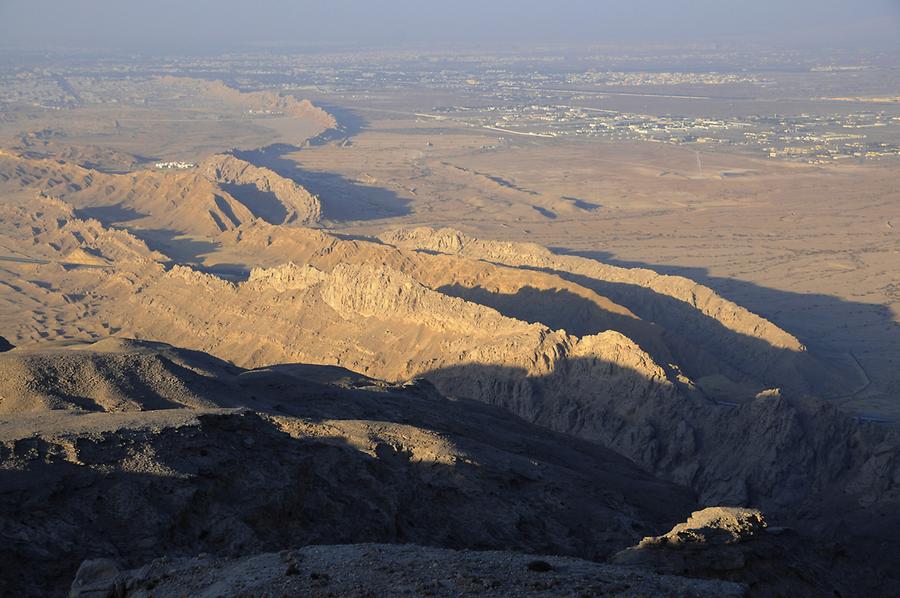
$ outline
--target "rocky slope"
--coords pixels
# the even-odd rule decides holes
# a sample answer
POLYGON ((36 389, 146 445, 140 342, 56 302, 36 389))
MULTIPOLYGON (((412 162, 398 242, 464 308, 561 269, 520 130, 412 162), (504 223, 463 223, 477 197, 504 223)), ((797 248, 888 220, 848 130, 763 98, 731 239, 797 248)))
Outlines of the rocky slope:
POLYGON ((258 167, 232 155, 224 154, 211 156, 199 167, 208 179, 222 185, 228 185, 227 189, 234 195, 241 198, 244 204, 258 217, 272 224, 292 224, 307 225, 317 223, 321 218, 321 205, 318 198, 293 181, 282 177, 270 169, 258 167))
POLYGON ((126 223, 133 228, 171 231, 175 233, 211 237, 259 219, 275 224, 314 224, 322 217, 319 200, 299 185, 267 169, 256 167, 231 155, 215 155, 206 160, 198 169, 172 172, 139 170, 126 174, 107 173, 55 159, 35 158, 0 149, 0 190, 18 193, 25 189, 63 200, 86 215, 103 219, 107 223, 126 223))
POLYGON ((88 168, 109 171, 126 171, 137 167, 140 159, 130 154, 96 145, 74 143, 64 130, 56 128, 46 128, 39 131, 35 131, 19 135, 11 149, 27 158, 52 159, 76 164, 88 168))
POLYGON ((41 192, 28 194, 19 201, 9 199, 0 206, 0 219, 3 223, 3 233, 4 249, 12 254, 19 254, 23 257, 87 265, 111 266, 113 262, 130 262, 161 261, 169 259, 159 252, 151 251, 144 242, 125 230, 106 227, 99 220, 79 218, 71 205, 41 192))
MULTIPOLYGON (((851 522, 859 533, 862 517, 817 521, 818 530, 795 518, 797 530, 772 528, 757 510, 708 508, 659 536, 696 507, 686 490, 654 478, 607 449, 539 428, 482 403, 446 399, 425 381, 393 386, 334 367, 292 364, 247 371, 200 353, 147 342, 109 339, 89 345, 54 346, 40 351, 17 348, 0 355, 0 537, 0 555, 8 565, 0 576, 1 591, 23 596, 63 590, 83 559, 115 559, 83 566, 74 586, 77 595, 120 584, 135 592, 161 591, 188 574, 194 584, 233 584, 250 563, 266 564, 259 573, 261 588, 301 587, 312 578, 295 579, 271 566, 274 556, 244 557, 248 554, 313 544, 377 542, 574 556, 631 567, 632 572, 544 557, 536 572, 558 571, 543 590, 561 592, 582 587, 581 571, 601 572, 604 579, 626 580, 635 590, 693 588, 742 593, 741 588, 659 578, 648 573, 721 579, 748 585, 751 595, 817 595, 835 588, 847 595, 874 593, 892 582, 884 562, 896 549, 883 536, 897 523, 882 495, 864 515, 880 514, 866 532, 881 543, 866 547, 846 528, 851 522), (185 560, 153 562, 148 568, 120 573, 164 554, 185 560), (833 544, 822 525, 836 524, 843 545, 833 544)), ((529 582, 536 578, 519 567, 535 557, 445 553, 446 559, 465 569, 473 561, 521 572, 529 582)), ((320 562, 334 582, 327 591, 380 586, 398 578, 379 574, 337 575, 343 565, 320 562)), ((399 556, 421 548, 381 548, 384 566, 408 571, 401 579, 425 584, 416 563, 399 556)), ((476 584, 455 591, 491 590, 476 584)))
POLYGON ((201 408, 228 405, 227 386, 218 379, 234 370, 223 364, 199 356, 177 352, 166 346, 110 338, 92 344, 86 351, 79 345, 67 345, 52 349, 11 351, 0 357, 0 415, 31 413, 37 414, 52 410, 116 412, 179 408, 201 408))
POLYGON ((269 596, 299 595, 312 597, 341 596, 353 597, 401 595, 448 597, 466 596, 505 597, 512 596, 543 597, 620 596, 624 597, 713 595, 724 597, 745 596, 744 588, 736 584, 664 576, 560 557, 535 557, 511 552, 465 552, 405 545, 364 544, 351 546, 316 546, 237 559, 198 558, 190 559, 158 559, 139 569, 119 571, 113 562, 102 560, 87 562, 80 569, 69 596, 77 598, 122 592, 130 596, 194 596, 211 594, 234 596, 269 596))
MULTIPOLYGON (((864 465, 879 454, 880 442, 894 442, 893 436, 871 426, 858 425, 816 401, 801 401, 797 392, 769 393, 730 408, 704 398, 678 364, 664 360, 678 349, 666 343, 672 336, 660 323, 650 324, 625 307, 550 273, 499 266, 480 259, 423 253, 371 242, 341 240, 320 231, 294 229, 274 236, 273 229, 258 225, 234 242, 256 249, 256 237, 267 230, 276 254, 292 251, 304 264, 254 270, 248 282, 232 283, 179 265, 168 270, 155 263, 118 263, 115 271, 53 273, 51 266, 39 268, 30 278, 53 277, 59 289, 77 296, 103 316, 103 323, 126 335, 182 343, 250 367, 293 361, 337 365, 394 382, 425 375, 444 393, 505 407, 535 423, 609 446, 662 475, 696 489, 709 503, 725 500, 769 506, 797 505, 811 490, 844 485, 890 498, 889 487, 880 488, 870 473, 864 481, 845 478, 842 464, 850 461, 864 465), (612 328, 581 336, 502 314, 459 288, 510 296, 528 287, 536 292, 565 291, 560 299, 546 304, 548 314, 575 298, 612 328), (446 280, 462 280, 458 288, 446 290, 446 280), (834 459, 820 456, 830 443, 834 459), (802 433, 811 425, 823 436, 802 433)), ((741 310, 708 297, 719 312, 741 310)), ((777 369, 763 371, 759 376, 778 376, 777 369)), ((897 466, 891 462, 858 470, 897 466)), ((758 331, 771 330, 771 325, 758 324, 758 331)), ((84 327, 93 319, 81 316, 84 327)), ((472 241, 492 248, 498 244, 472 241)))
POLYGON ((126 174, 110 174, 50 159, 30 159, 8 152, 0 151, 0 188, 12 191, 31 189, 65 201, 90 216, 103 216, 106 221, 125 222, 136 228, 161 228, 183 234, 214 235, 254 219, 252 212, 243 204, 195 171, 161 172, 147 170, 126 174))
POLYGON ((339 369, 292 365, 247 372, 204 355, 159 345, 110 339, 99 343, 34 352, 15 349, 0 355, 3 403, 0 430, 0 556, 5 564, 0 579, 3 594, 32 595, 67 585, 83 558, 114 557, 125 566, 136 566, 161 554, 192 556, 202 552, 231 556, 319 543, 406 542, 455 548, 506 549, 598 559, 629 546, 645 533, 663 530, 694 504, 683 489, 655 479, 609 450, 548 432, 483 404, 445 400, 427 382, 393 387, 339 369), (127 400, 110 399, 121 392, 127 400))
MULTIPOLYGON (((91 292, 107 307, 107 318, 126 334, 175 342, 178 337, 188 338, 190 347, 229 356, 242 366, 257 366, 275 362, 296 361, 338 365, 376 377, 401 381, 421 374, 436 383, 442 391, 507 407, 535 421, 545 409, 549 418, 564 408, 542 394, 565 378, 569 384, 596 387, 607 400, 639 401, 650 396, 675 397, 674 384, 663 369, 634 342, 614 330, 580 338, 504 316, 493 309, 434 291, 392 268, 344 263, 327 272, 308 266, 289 266, 267 271, 255 271, 248 282, 234 284, 181 267, 139 276, 118 271, 91 292), (267 331, 263 343, 255 336, 259 330, 267 331)), ((586 406, 596 397, 573 399, 586 406)))
MULTIPOLYGON (((21 203, 0 225, 13 231, 2 242, 15 255, 27 255, 36 246, 52 264, 7 266, 12 282, 0 285, 0 319, 9 338, 20 347, 45 337, 67 340, 122 335, 180 344, 253 369, 292 362, 337 366, 396 383, 422 376, 447 397, 499 406, 545 429, 576 436, 625 456, 661 478, 692 488, 702 503, 763 507, 776 526, 790 525, 822 549, 818 559, 855 580, 891 580, 889 569, 856 575, 900 550, 896 508, 900 499, 900 440, 893 429, 854 420, 808 394, 847 385, 841 371, 824 366, 791 335, 689 280, 554 254, 537 246, 477 240, 451 231, 415 230, 384 235, 380 241, 341 238, 315 229, 275 226, 255 217, 213 237, 225 256, 256 267, 245 281, 231 282, 188 266, 171 264, 128 234, 80 217, 58 200, 45 198, 34 208, 21 203), (730 380, 724 395, 708 392, 706 381, 713 376, 730 380), (66 266, 66 254, 100 267, 66 266), (853 545, 851 559, 841 545, 853 545)), ((16 377, 32 381, 25 385, 6 382, 5 410, 17 413, 45 409, 134 411, 142 386, 125 376, 99 384, 105 373, 126 365, 151 377, 155 406, 220 409, 229 405, 202 393, 206 378, 180 386, 170 379, 185 366, 175 359, 103 358, 86 365, 69 355, 61 360, 16 357, 16 377), (32 385, 43 380, 58 381, 56 393, 34 394, 32 385)), ((223 370, 215 378, 235 376, 223 370)))
POLYGON ((223 234, 223 242, 234 255, 252 255, 254 262, 274 266, 289 260, 328 269, 338 262, 387 264, 435 290, 490 306, 518 319, 545 324, 554 329, 563 328, 580 336, 614 328, 638 342, 663 368, 675 363, 669 374, 683 373, 717 399, 729 402, 749 400, 758 392, 775 386, 797 393, 844 392, 858 382, 853 376, 810 355, 795 337, 747 310, 716 295, 712 290, 680 277, 658 275, 648 270, 619 268, 584 258, 556 255, 538 246, 471 239, 455 231, 423 229, 391 232, 380 237, 381 244, 358 240, 343 240, 317 231, 295 230, 279 234, 258 226, 223 234))
MULTIPOLYGON (((818 454, 820 439, 782 430, 793 422, 836 430, 839 448, 862 428, 833 411, 795 397, 761 398, 733 408, 714 405, 671 376, 641 347, 614 330, 580 338, 503 316, 492 309, 438 293, 393 269, 343 264, 329 272, 297 266, 255 272, 250 282, 234 284, 179 267, 152 277, 117 273, 96 290, 100 301, 109 306, 109 319, 129 334, 171 341, 189 335, 192 348, 228 355, 245 366, 285 361, 307 361, 340 365, 378 377, 399 380, 423 374, 446 393, 503 406, 536 423, 611 446, 647 466, 698 489, 709 500, 767 501, 785 493, 799 499, 805 491, 773 481, 796 465, 791 459, 773 469, 768 455, 778 435, 789 434, 793 455, 818 454), (757 429, 769 440, 726 432, 742 426, 757 429), (267 330, 265 342, 252 341, 257 330, 267 330)), ((809 479, 833 479, 841 467, 827 459, 810 462, 809 479)), ((873 455, 877 441, 864 450, 873 455)), ((860 449, 850 444, 848 455, 860 449)))
POLYGON ((627 307, 640 317, 658 323, 663 327, 678 362, 696 379, 722 372, 721 361, 729 366, 727 374, 741 376, 737 381, 754 379, 771 386, 784 386, 796 391, 834 392, 843 390, 846 383, 817 363, 798 339, 770 322, 719 296, 712 290, 683 277, 664 275, 643 268, 623 268, 576 256, 557 255, 539 245, 479 240, 450 229, 401 229, 380 236, 382 241, 401 248, 463 256, 506 265, 552 272, 594 290, 627 307))

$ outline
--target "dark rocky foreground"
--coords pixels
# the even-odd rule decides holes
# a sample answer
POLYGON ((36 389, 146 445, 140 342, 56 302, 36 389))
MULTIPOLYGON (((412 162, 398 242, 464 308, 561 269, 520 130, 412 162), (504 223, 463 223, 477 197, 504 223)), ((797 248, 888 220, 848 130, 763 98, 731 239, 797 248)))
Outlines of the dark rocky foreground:
POLYGON ((508 552, 482 551, 457 551, 408 545, 359 544, 339 546, 311 546, 300 549, 233 559, 225 559, 206 556, 182 559, 158 559, 138 569, 121 572, 109 561, 88 561, 80 568, 70 596, 84 598, 107 595, 188 597, 200 595, 255 596, 365 597, 380 596, 425 596, 444 597, 469 596, 502 597, 513 596, 546 597, 616 596, 627 597, 662 596, 670 597, 700 596, 739 597, 746 593, 742 586, 726 582, 690 579, 560 557, 538 557, 508 552))
POLYGON ((111 558, 124 567, 135 567, 162 555, 189 556, 206 553, 230 557, 315 544, 374 542, 410 543, 453 548, 512 550, 602 559, 654 531, 663 531, 695 504, 686 489, 653 478, 611 451, 530 425, 500 410, 479 403, 445 400, 426 383, 392 387, 333 367, 289 366, 246 372, 204 355, 159 345, 115 341, 88 348, 9 353, 0 366, 4 379, 0 404, 0 538, 0 591, 10 595, 63 594, 83 559, 111 558))
MULTIPOLYGON (((478 402, 446 399, 425 381, 393 386, 334 367, 295 364, 246 371, 204 354, 152 343, 110 339, 93 345, 4 352, 0 365, 0 595, 65 595, 83 561, 105 559, 81 568, 76 595, 171 595, 177 587, 189 595, 211 587, 221 594, 276 595, 282 592, 384 595, 383 589, 399 584, 415 594, 571 595, 617 593, 628 595, 729 595, 746 591, 753 595, 890 595, 891 532, 898 518, 891 508, 892 478, 865 471, 866 486, 843 480, 844 494, 833 492, 802 504, 819 505, 794 521, 784 521, 788 508, 771 517, 753 510, 706 509, 676 527, 702 506, 688 489, 654 477, 607 448, 532 425, 499 408, 478 402), (546 557, 524 557, 507 551, 616 563, 616 568, 546 557), (388 543, 399 547, 301 548, 308 545, 388 543), (726 580, 740 585, 713 586, 659 575, 726 580), (436 552, 416 546, 506 553, 436 552), (544 560, 538 570, 523 567, 533 560, 544 560)), ((790 426, 775 425, 753 442, 782 438, 782 471, 796 458, 783 434, 807 420, 793 416, 790 426)), ((840 450, 878 461, 863 435, 840 450)), ((854 429, 822 417, 816 421, 840 440, 854 429)), ((885 443, 883 466, 889 471, 896 456, 885 443)), ((795 487, 780 494, 789 502, 795 487)), ((802 401, 789 409, 809 410, 802 401)))

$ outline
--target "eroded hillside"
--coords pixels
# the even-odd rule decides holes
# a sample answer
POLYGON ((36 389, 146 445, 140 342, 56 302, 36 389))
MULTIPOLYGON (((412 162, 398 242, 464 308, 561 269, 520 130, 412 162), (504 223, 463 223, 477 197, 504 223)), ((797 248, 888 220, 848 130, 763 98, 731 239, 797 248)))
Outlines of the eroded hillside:
MULTIPOLYGON (((871 588, 896 581, 884 562, 900 549, 900 439, 894 429, 850 417, 829 403, 866 384, 858 370, 811 352, 795 335, 690 279, 555 253, 537 244, 484 240, 450 229, 397 229, 372 237, 341 236, 322 229, 323 200, 294 179, 232 153, 215 153, 195 166, 115 172, 65 160, 83 154, 31 140, 32 149, 0 152, 0 330, 10 342, 0 357, 0 476, 10 482, 0 492, 0 536, 9 540, 5 560, 14 564, 2 590, 31 593, 66 587, 81 559, 116 556, 131 568, 170 552, 186 558, 204 551, 228 558, 310 544, 384 542, 454 548, 513 550, 603 560, 630 547, 669 546, 664 532, 698 506, 761 507, 776 531, 755 544, 725 551, 741 563, 718 570, 679 553, 638 553, 635 566, 667 574, 686 558, 685 571, 762 586, 761 595, 790 587, 814 593, 826 587, 871 588), (774 570, 791 584, 769 587, 763 580, 774 570), (45 563, 46 579, 36 579, 26 564, 45 563)), ((174 95, 199 84, 207 95, 252 110, 337 125, 309 103, 269 93, 246 94, 218 83, 168 81, 174 95)), ((529 195, 529 190, 472 170, 465 175, 501 194, 529 195)), ((243 567, 253 559, 206 563, 213 568, 243 567)), ((122 153, 104 159, 127 163, 122 153)))
POLYGON ((642 533, 662 532, 693 505, 686 490, 654 479, 611 451, 586 442, 574 442, 479 403, 446 400, 425 382, 394 387, 335 368, 292 364, 247 371, 202 354, 150 343, 107 339, 97 343, 34 351, 15 349, 0 355, 0 468, 4 567, 3 592, 31 594, 67 585, 83 558, 119 556, 123 565, 137 566, 163 553, 193 555, 203 552, 234 556, 300 544, 386 542, 562 554, 596 559, 634 543, 642 533), (44 563, 41 579, 31 577, 29 563, 44 563))

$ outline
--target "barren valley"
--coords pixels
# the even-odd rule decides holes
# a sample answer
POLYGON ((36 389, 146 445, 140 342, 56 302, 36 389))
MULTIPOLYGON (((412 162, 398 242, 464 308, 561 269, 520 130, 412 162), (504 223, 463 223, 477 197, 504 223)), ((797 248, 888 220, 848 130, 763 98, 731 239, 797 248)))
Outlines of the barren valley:
MULTIPOLYGON (((470 77, 461 92, 438 86, 384 87, 365 94, 318 84, 288 90, 262 76, 219 77, 151 71, 131 75, 55 65, 20 73, 0 107, 0 553, 8 566, 0 575, 2 595, 386 595, 399 586, 412 595, 889 595, 896 586, 900 495, 900 278, 900 158, 801 162, 697 143, 555 135, 447 116, 464 102, 487 102, 484 84, 470 77)), ((764 78, 686 77, 690 85, 755 85, 764 78)), ((602 110, 637 109, 605 87, 613 99, 602 110)), ((645 81, 615 73, 607 81, 645 81)))

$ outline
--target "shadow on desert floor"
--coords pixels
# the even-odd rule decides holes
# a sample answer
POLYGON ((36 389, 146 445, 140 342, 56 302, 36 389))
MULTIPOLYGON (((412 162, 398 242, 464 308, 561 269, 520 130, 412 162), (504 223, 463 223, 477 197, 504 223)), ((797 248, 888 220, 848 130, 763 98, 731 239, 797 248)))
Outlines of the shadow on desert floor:
POLYGON ((128 228, 129 232, 146 243, 151 250, 159 251, 179 263, 202 263, 204 256, 218 250, 221 246, 220 242, 193 238, 176 231, 165 229, 154 229, 128 228))
POLYGON ((220 187, 243 205, 255 216, 271 224, 277 225, 284 223, 288 215, 288 210, 273 191, 262 191, 254 184, 241 184, 219 183, 220 187))
MULTIPOLYGON (((330 172, 305 170, 288 155, 304 151, 301 147, 283 143, 270 145, 253 151, 234 151, 237 157, 258 166, 267 167, 283 177, 290 179, 306 188, 311 193, 318 196, 322 206, 322 218, 329 221, 359 221, 401 217, 411 214, 410 201, 385 188, 351 179, 345 176, 330 172)), ((351 138, 367 127, 367 120, 346 108, 322 103, 321 107, 334 116, 338 122, 338 127, 328 130, 305 143, 311 146, 322 145, 330 143, 351 143, 351 138)))
POLYGON ((287 157, 290 153, 302 152, 301 147, 278 145, 264 148, 250 152, 235 152, 236 156, 257 166, 266 167, 306 188, 310 193, 317 195, 321 203, 323 219, 329 221, 358 221, 402 217, 410 214, 409 201, 401 197, 391 190, 351 179, 337 173, 303 170, 298 163, 287 157))
MULTIPOLYGON (((647 268, 663 274, 682 276, 698 282, 713 289, 720 295, 771 321, 799 338, 813 353, 830 362, 842 362, 839 366, 847 371, 847 355, 857 362, 857 382, 847 391, 857 394, 870 390, 868 386, 888 383, 891 379, 884 377, 896 369, 900 355, 900 324, 895 322, 888 306, 850 301, 829 295, 800 293, 765 287, 751 282, 730 278, 711 276, 706 268, 686 267, 616 259, 614 254, 602 251, 579 252, 557 247, 552 249, 558 254, 578 256, 596 260, 606 264, 628 268, 647 268)), ((896 408, 893 417, 900 416, 900 408, 896 408)))

